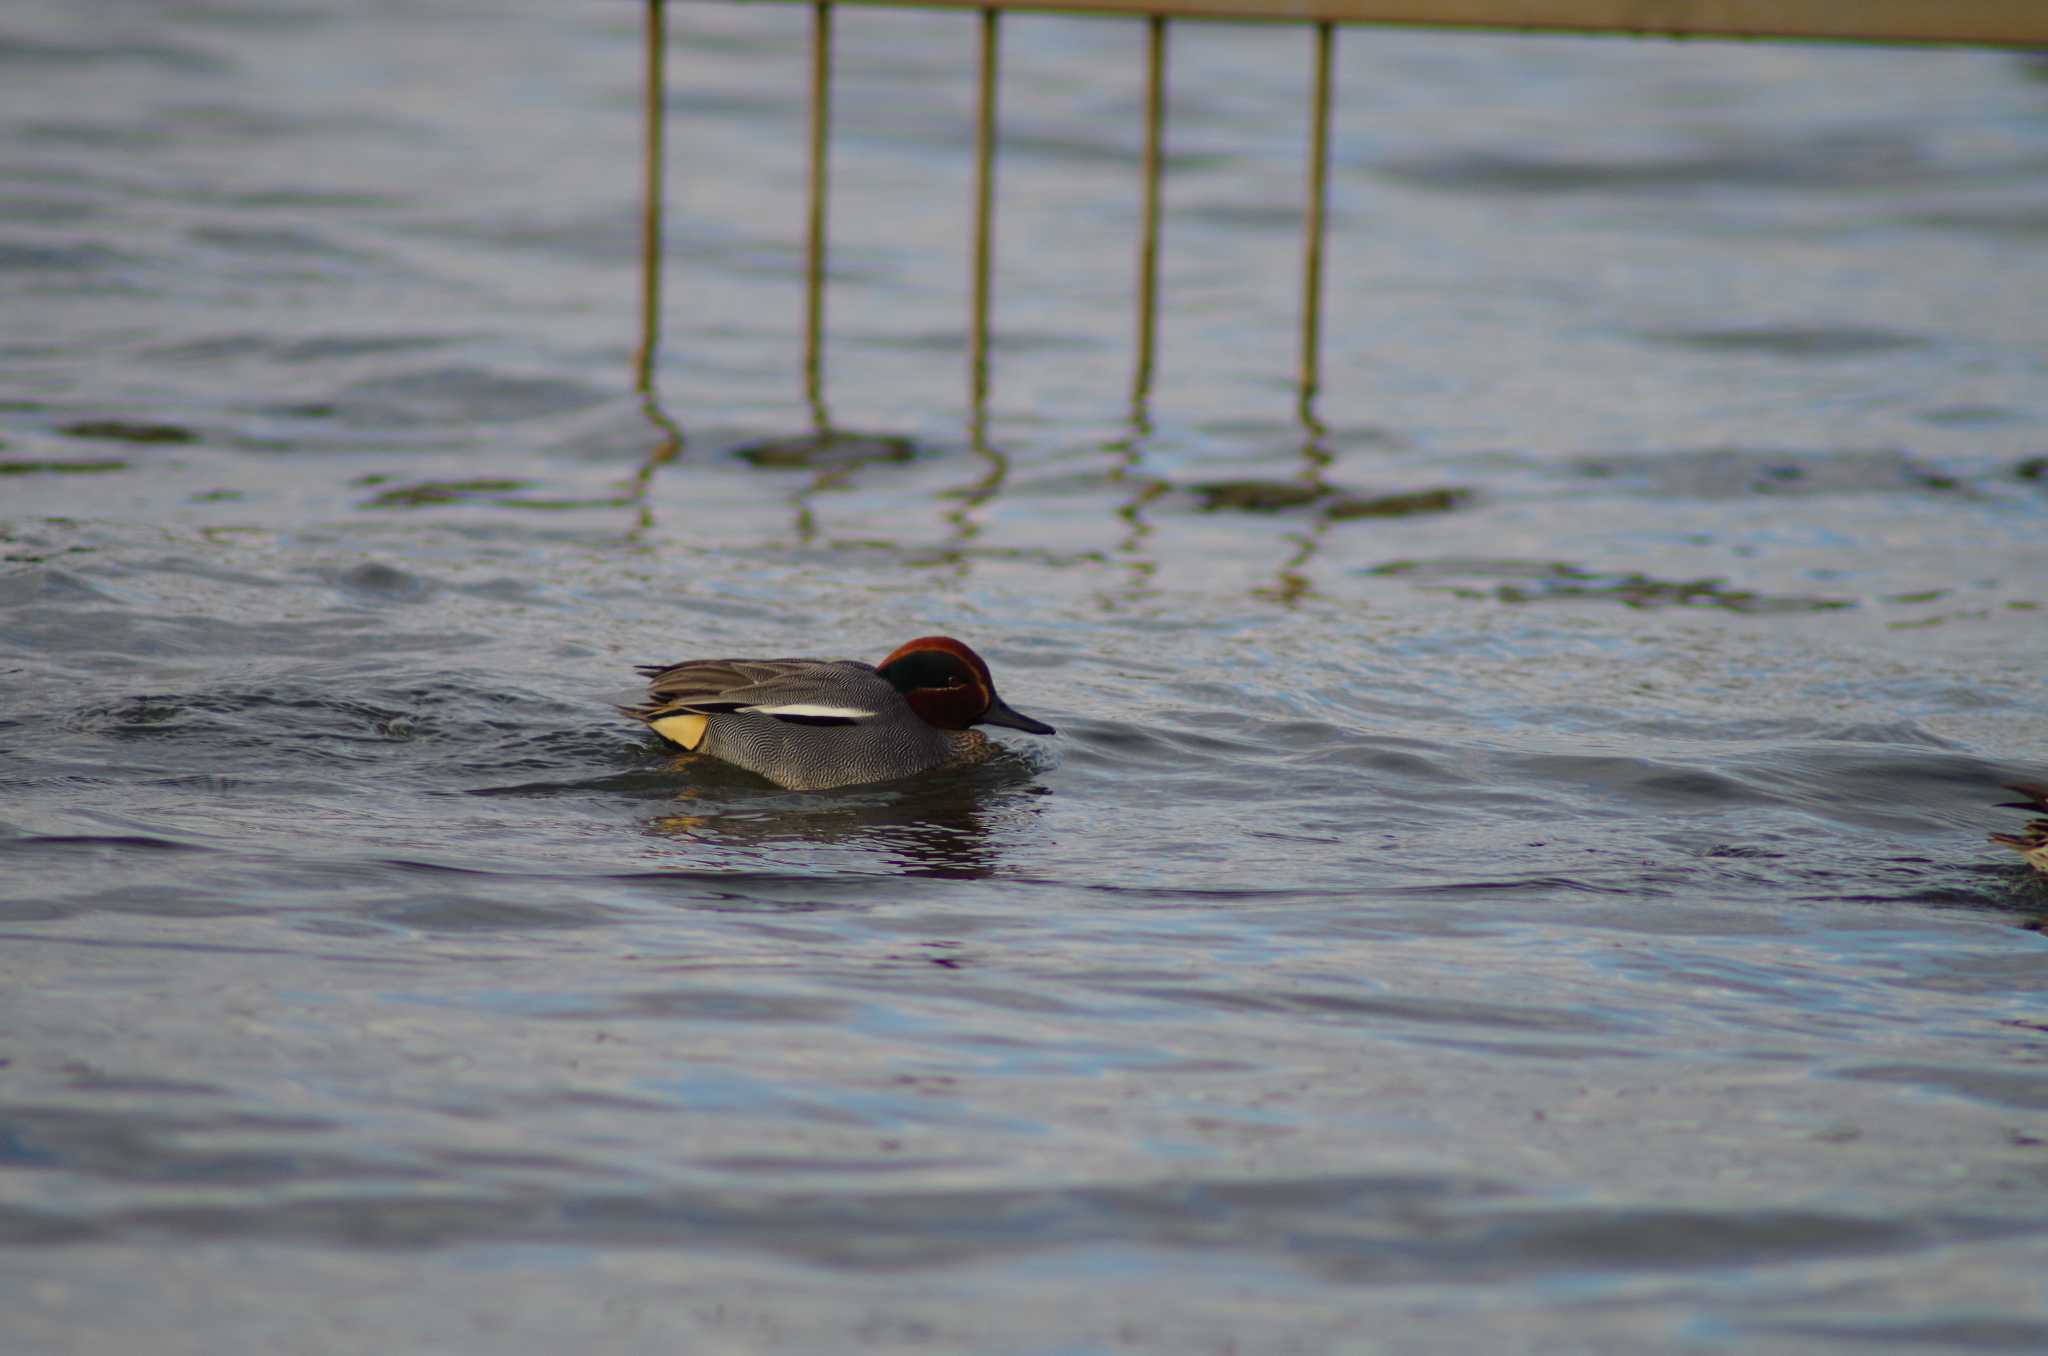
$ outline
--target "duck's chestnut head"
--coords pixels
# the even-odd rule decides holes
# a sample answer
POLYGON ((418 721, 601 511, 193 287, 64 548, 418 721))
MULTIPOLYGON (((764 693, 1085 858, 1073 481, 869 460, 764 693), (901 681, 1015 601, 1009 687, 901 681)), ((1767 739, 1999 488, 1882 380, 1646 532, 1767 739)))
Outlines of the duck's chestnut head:
POLYGON ((940 729, 963 730, 975 724, 995 725, 1043 735, 1055 734, 1054 728, 1014 711, 997 695, 988 665, 969 647, 954 638, 928 635, 903 644, 877 665, 877 671, 896 688, 919 717, 940 729))

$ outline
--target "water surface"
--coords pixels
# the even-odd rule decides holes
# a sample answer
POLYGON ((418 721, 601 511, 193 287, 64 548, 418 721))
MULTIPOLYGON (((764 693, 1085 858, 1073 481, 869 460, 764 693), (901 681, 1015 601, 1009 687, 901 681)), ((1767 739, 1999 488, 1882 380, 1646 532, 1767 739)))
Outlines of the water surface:
POLYGON ((1129 404, 1141 25, 1032 16, 1006 22, 994 385, 982 437, 964 407, 972 16, 841 15, 826 439, 800 397, 804 9, 673 6, 672 233, 658 405, 633 399, 635 16, 556 4, 306 4, 16 6, 0 55, 0 1027, 0 1275, 12 1350, 1191 1351, 2040 1350, 2048 1253, 2048 889, 1983 835, 2017 825, 2000 783, 2048 779, 2048 86, 2038 60, 2008 54, 1347 32, 1340 43, 1324 393, 1304 427, 1291 388, 1308 34, 1284 28, 1176 26, 1159 382, 1146 409, 1129 404), (891 785, 794 796, 728 768, 681 768, 604 704, 637 664, 733 652, 864 657, 933 629, 968 638, 1018 707, 1060 727, 979 767, 891 785))

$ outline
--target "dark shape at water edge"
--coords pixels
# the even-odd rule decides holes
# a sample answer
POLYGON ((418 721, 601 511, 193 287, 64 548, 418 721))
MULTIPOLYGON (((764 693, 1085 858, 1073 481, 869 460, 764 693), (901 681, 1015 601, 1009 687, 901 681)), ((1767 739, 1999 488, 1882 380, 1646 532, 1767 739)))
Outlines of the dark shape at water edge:
POLYGON ((196 441, 198 435, 192 430, 175 424, 114 419, 97 419, 77 422, 59 427, 58 431, 66 436, 88 440, 115 441, 139 444, 184 444, 196 441))
POLYGON ((1330 493, 1327 487, 1303 481, 1273 481, 1253 479, 1234 479, 1193 484, 1188 487, 1197 497, 1201 511, 1278 512, 1314 504, 1330 493))
POLYGON ((89 474, 115 472, 128 469, 129 463, 123 460, 79 460, 75 461, 27 460, 0 460, 0 476, 44 474, 89 474))
POLYGON ((1475 492, 1465 487, 1437 487, 1375 495, 1356 494, 1308 481, 1247 478, 1194 483, 1187 487, 1197 498, 1201 512, 1273 513, 1320 505, 1322 515, 1334 522, 1371 517, 1403 517, 1452 511, 1472 501, 1475 492))
POLYGON ((1335 522, 1368 517, 1383 518, 1404 517, 1451 511, 1464 505, 1474 497, 1474 491, 1459 487, 1444 487, 1365 498, 1341 496, 1326 507, 1326 515, 1335 522))
MULTIPOLYGON (((617 508, 631 505, 635 501, 630 490, 595 497, 547 497, 529 493, 539 487, 535 481, 505 478, 483 477, 469 479, 419 482, 382 489, 359 507, 376 511, 424 509, 442 507, 481 507, 553 512, 617 508)), ((371 474, 353 482, 358 488, 384 486, 392 477, 371 474)))
POLYGON ((740 444, 731 449, 731 455, 760 469, 847 469, 877 463, 899 464, 914 461, 924 449, 908 435, 867 433, 825 428, 815 432, 767 438, 740 444))
MULTIPOLYGON (((504 497, 534 488, 531 481, 495 478, 476 478, 457 481, 428 481, 381 490, 361 506, 368 509, 408 509, 462 503, 507 503, 504 497)), ((358 484, 373 484, 382 477, 367 477, 358 484)))
POLYGON ((1856 606, 1851 600, 1799 595, 1774 595, 1730 587, 1721 579, 1662 580, 1637 572, 1597 572, 1572 563, 1456 557, 1436 560, 1394 560, 1362 571, 1365 575, 1408 578, 1467 598, 1490 598, 1507 603, 1583 600, 1612 602, 1639 609, 1672 607, 1711 608, 1745 614, 1804 613, 1844 610, 1856 606), (1498 581, 1485 588, 1460 581, 1498 581))

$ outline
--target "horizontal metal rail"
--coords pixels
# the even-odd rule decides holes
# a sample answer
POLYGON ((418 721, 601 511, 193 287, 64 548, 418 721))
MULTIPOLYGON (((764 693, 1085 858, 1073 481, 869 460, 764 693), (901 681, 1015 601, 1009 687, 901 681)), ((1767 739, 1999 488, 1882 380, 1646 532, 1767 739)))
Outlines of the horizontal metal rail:
POLYGON ((2028 46, 2048 46, 2048 0, 840 0, 899 8, 1056 11, 1174 18, 1337 23, 1710 37, 1741 37, 2028 46))

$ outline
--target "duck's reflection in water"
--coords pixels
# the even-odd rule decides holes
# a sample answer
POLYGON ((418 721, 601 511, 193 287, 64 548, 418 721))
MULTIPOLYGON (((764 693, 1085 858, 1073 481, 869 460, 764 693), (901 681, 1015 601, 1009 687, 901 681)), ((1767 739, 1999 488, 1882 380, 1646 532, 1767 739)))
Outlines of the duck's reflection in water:
POLYGON ((757 864, 762 853, 840 863, 850 854, 871 870, 878 866, 897 874, 921 878, 984 879, 999 872, 1005 842, 1013 841, 1025 822, 1039 814, 1037 768, 1021 755, 999 748, 990 758, 971 766, 945 769, 897 782, 806 793, 775 791, 710 759, 684 755, 672 761, 671 769, 692 778, 663 812, 646 823, 646 832, 678 845, 715 854, 741 852, 757 864))

